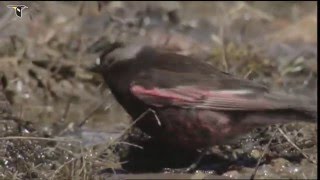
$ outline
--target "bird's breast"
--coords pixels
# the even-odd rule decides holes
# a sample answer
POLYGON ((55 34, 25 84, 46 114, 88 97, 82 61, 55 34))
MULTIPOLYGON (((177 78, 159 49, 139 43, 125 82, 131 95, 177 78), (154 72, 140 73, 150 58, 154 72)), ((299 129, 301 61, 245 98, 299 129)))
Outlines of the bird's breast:
POLYGON ((222 112, 218 112, 207 110, 192 109, 170 108, 165 109, 158 109, 157 113, 161 122, 163 126, 162 128, 163 130, 159 137, 164 143, 168 143, 174 146, 183 147, 187 149, 196 149, 208 147, 218 144, 223 144, 227 140, 231 139, 238 135, 248 132, 251 128, 246 126, 242 126, 236 123, 227 115, 222 112))

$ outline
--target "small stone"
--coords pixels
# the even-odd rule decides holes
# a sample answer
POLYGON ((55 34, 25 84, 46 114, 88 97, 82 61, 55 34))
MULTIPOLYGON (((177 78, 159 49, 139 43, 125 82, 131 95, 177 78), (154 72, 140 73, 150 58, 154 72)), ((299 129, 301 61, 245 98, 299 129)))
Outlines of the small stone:
POLYGON ((272 161, 271 163, 273 167, 276 172, 283 172, 288 166, 289 168, 290 162, 287 160, 282 158, 278 158, 273 160, 272 161))
POLYGON ((252 158, 253 157, 255 159, 259 159, 261 157, 262 153, 260 150, 254 149, 253 149, 250 154, 252 158))
POLYGON ((229 171, 223 174, 223 176, 229 177, 230 178, 239 179, 240 177, 240 173, 238 171, 232 170, 233 171, 229 171))

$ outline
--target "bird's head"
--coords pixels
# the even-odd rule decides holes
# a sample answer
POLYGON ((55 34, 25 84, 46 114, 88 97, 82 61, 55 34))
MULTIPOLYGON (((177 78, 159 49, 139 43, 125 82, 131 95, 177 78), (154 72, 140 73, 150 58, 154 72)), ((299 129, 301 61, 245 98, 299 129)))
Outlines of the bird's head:
POLYGON ((112 60, 109 58, 107 58, 108 55, 114 51, 118 49, 123 47, 124 45, 124 44, 119 42, 115 42, 110 44, 105 48, 101 54, 96 60, 95 64, 94 64, 88 68, 89 71, 97 73, 101 73, 104 65, 105 66, 108 67, 110 63, 111 64, 112 64, 112 60))
POLYGON ((146 44, 141 42, 130 43, 129 45, 124 45, 123 43, 117 42, 111 44, 107 47, 105 49, 97 59, 96 62, 94 66, 89 68, 89 70, 93 72, 100 73, 104 71, 108 71, 108 69, 112 67, 115 64, 119 62, 128 61, 134 59, 139 52, 146 46, 146 44))

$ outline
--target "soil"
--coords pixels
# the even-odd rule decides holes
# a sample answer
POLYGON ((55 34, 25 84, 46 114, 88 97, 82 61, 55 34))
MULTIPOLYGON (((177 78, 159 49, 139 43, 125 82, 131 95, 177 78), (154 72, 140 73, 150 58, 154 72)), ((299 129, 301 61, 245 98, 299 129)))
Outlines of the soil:
POLYGON ((131 119, 117 103, 99 75, 91 73, 88 69, 106 46, 115 41, 130 42, 138 38, 145 38, 156 46, 165 47, 177 53, 193 56, 213 64, 222 70, 261 83, 275 90, 317 99, 317 2, 311 2, 128 2, 109 1, 101 2, 23 2, 28 8, 23 9, 21 17, 17 17, 12 9, 8 9, 7 5, 15 2, 0 2, 0 86, 0 126, 0 179, 180 179, 219 179, 250 178, 254 174, 255 179, 262 178, 317 179, 317 124, 295 123, 252 130, 252 132, 229 143, 210 148, 195 170, 190 172, 180 171, 193 163, 201 153, 168 148, 152 140, 147 136, 131 125, 131 119), (258 161, 259 165, 255 174, 258 161))

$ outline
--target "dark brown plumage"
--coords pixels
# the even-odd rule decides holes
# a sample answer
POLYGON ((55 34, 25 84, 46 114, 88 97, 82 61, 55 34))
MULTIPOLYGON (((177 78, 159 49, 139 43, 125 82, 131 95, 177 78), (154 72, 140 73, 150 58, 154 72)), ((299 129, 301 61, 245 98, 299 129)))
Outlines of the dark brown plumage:
POLYGON ((223 143, 227 140, 248 132, 256 127, 296 121, 316 122, 316 107, 310 101, 293 96, 271 92, 265 87, 247 80, 237 78, 227 73, 221 71, 203 61, 137 44, 126 46, 116 43, 114 47, 110 47, 100 56, 100 65, 96 68, 103 76, 105 81, 118 101, 131 116, 135 119, 148 110, 152 110, 137 122, 137 126, 143 131, 160 141, 164 142, 171 146, 177 146, 189 149, 204 148, 213 145, 223 143))

